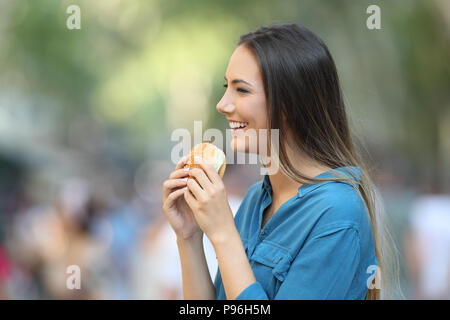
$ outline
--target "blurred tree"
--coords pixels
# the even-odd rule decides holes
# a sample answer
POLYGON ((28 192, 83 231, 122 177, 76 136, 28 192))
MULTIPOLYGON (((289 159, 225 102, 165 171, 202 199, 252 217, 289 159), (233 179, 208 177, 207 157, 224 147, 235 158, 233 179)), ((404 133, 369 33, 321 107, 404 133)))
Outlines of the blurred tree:
MULTIPOLYGON (((226 120, 213 109, 223 93, 223 76, 229 58, 241 34, 275 22, 296 22, 306 25, 324 39, 335 58, 342 81, 351 119, 360 124, 359 133, 378 157, 384 152, 388 158, 396 155, 408 164, 403 167, 405 177, 417 172, 421 180, 440 185, 445 176, 440 173, 449 170, 448 164, 442 162, 442 118, 449 105, 448 24, 443 23, 443 12, 435 5, 441 1, 410 0, 405 2, 377 1, 381 9, 382 30, 372 31, 366 28, 366 9, 373 1, 346 0, 337 2, 324 0, 284 1, 180 1, 138 0, 130 2, 112 0, 42 1, 22 0, 2 2, 3 25, 0 29, 2 51, 0 55, 0 99, 5 92, 17 92, 33 114, 50 113, 48 126, 53 144, 77 149, 83 154, 111 159, 132 169, 147 157, 167 156, 170 148, 170 132, 174 127, 185 126, 194 119, 203 118, 207 126, 225 128, 226 120), (106 140, 97 145, 97 152, 87 153, 69 134, 75 121, 90 118, 92 125, 100 128, 106 140), (66 7, 73 3, 81 7, 82 30, 66 29, 66 7)), ((27 138, 34 142, 33 133, 27 138)), ((415 178, 408 183, 418 183, 415 178)))
POLYGON ((449 169, 449 164, 443 163, 445 157, 443 147, 444 143, 443 139, 450 139, 440 135, 442 126, 450 125, 441 121, 446 119, 450 109, 450 43, 449 39, 450 31, 444 21, 442 13, 436 5, 436 1, 416 1, 414 6, 410 7, 406 14, 398 14, 391 16, 391 22, 399 54, 402 58, 400 61, 402 65, 403 80, 408 88, 408 97, 404 117, 406 135, 401 147, 412 161, 414 174, 409 182, 413 185, 420 188, 424 191, 443 191, 444 179, 449 177, 445 174, 449 169))

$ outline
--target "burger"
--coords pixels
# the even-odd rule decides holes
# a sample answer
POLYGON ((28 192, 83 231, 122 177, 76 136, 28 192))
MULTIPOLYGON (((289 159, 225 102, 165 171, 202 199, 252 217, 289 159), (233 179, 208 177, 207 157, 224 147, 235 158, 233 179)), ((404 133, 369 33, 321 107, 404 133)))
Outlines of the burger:
POLYGON ((200 143, 193 148, 190 152, 188 156, 188 160, 184 168, 198 168, 202 169, 200 165, 195 163, 195 157, 200 157, 206 162, 212 165, 221 178, 222 178, 225 172, 226 164, 226 158, 224 152, 213 144, 211 143, 200 143))

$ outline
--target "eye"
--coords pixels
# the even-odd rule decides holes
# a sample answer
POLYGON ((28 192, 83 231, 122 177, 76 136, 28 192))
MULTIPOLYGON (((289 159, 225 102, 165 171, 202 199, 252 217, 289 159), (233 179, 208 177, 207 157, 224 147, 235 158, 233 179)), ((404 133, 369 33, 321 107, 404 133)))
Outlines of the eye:
MULTIPOLYGON (((241 93, 249 93, 249 91, 245 89, 241 88, 237 88, 237 91, 241 93)), ((223 85, 224 88, 228 88, 228 85, 226 84, 223 85)))
POLYGON ((241 88, 239 88, 236 90, 242 93, 249 93, 249 91, 245 89, 241 88))

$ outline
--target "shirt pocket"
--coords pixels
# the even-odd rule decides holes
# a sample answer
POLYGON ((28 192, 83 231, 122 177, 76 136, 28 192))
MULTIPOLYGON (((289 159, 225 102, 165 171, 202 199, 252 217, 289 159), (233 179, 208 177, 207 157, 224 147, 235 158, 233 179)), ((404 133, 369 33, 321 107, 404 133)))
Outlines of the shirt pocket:
POLYGON ((267 241, 263 241, 258 244, 250 258, 250 261, 257 281, 261 283, 263 287, 269 295, 270 298, 273 298, 282 283, 286 277, 292 262, 292 257, 287 249, 277 244, 267 241))

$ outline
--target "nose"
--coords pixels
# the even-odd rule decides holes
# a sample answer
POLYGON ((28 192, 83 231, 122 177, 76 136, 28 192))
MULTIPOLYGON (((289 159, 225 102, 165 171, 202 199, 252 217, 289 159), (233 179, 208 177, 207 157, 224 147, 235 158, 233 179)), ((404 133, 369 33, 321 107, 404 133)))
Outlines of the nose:
POLYGON ((218 111, 219 112, 223 114, 230 114, 234 112, 236 108, 232 102, 227 96, 226 93, 225 93, 221 100, 217 103, 216 108, 218 111))

